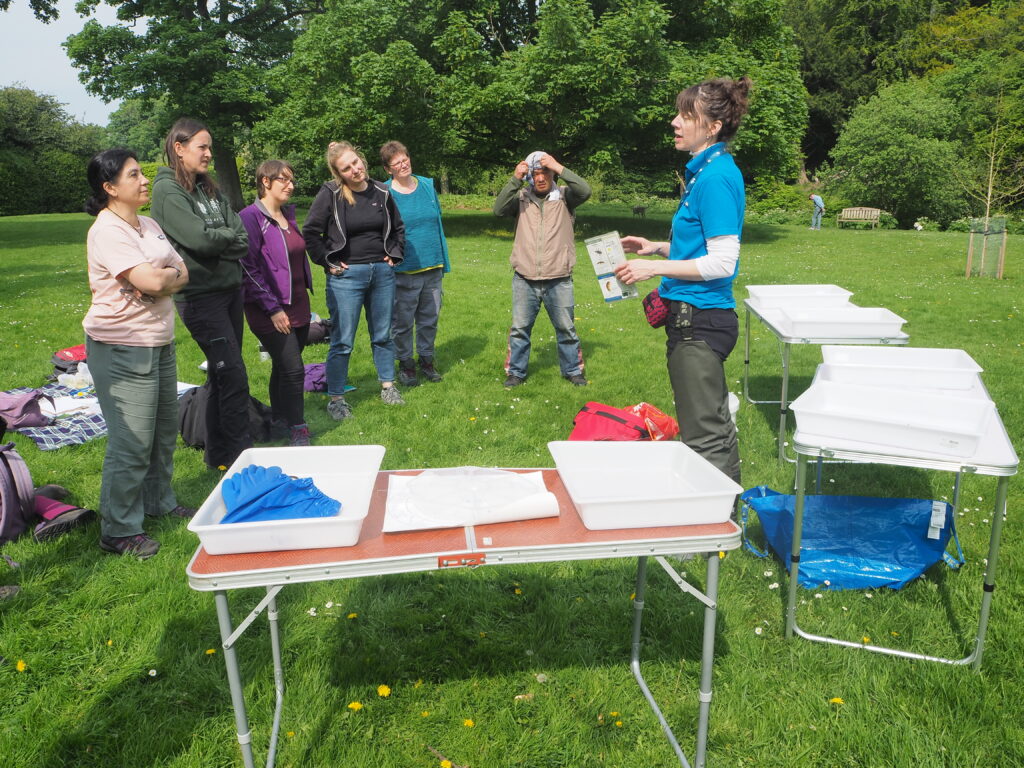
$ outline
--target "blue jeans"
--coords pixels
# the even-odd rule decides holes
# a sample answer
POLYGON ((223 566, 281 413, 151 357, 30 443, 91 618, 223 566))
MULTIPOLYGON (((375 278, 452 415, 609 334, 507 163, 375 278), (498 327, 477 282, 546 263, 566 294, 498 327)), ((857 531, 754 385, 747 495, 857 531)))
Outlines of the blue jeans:
POLYGON ((349 362, 361 310, 365 309, 374 363, 380 383, 394 381, 394 348, 391 337, 391 328, 395 283, 393 268, 383 261, 371 264, 352 264, 340 275, 327 275, 326 298, 332 321, 330 332, 330 346, 326 363, 328 394, 332 396, 343 396, 348 377, 349 362))
POLYGON ((823 212, 823 209, 815 208, 812 216, 811 229, 820 229, 823 212))
POLYGON ((574 290, 571 276, 545 280, 528 280, 513 272, 512 285, 512 326, 509 333, 505 372, 526 379, 531 347, 531 332, 542 303, 545 308, 555 331, 560 368, 563 376, 582 374, 584 367, 580 342, 574 326, 574 290))

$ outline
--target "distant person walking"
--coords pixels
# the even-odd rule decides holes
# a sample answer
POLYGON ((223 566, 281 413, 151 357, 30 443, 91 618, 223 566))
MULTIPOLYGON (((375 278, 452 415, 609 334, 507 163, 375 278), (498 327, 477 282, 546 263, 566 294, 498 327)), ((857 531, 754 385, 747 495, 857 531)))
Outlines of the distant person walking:
POLYGON ((308 290, 312 290, 312 278, 304 239, 295 218, 295 206, 288 203, 294 191, 294 174, 290 164, 280 160, 266 160, 256 170, 257 201, 242 210, 239 215, 248 233, 248 253, 242 260, 244 313, 250 328, 273 360, 268 390, 275 428, 288 430, 290 446, 310 446, 310 433, 304 417, 304 367, 302 353, 309 334, 311 314, 308 290))
POLYGON ((96 217, 87 237, 87 263, 92 302, 83 321, 88 358, 99 404, 109 429, 101 482, 99 511, 101 522, 100 549, 145 560, 157 553, 161 545, 143 532, 144 517, 167 515, 188 518, 196 511, 179 505, 171 484, 177 429, 177 377, 172 296, 189 283, 189 270, 155 221, 137 213, 149 200, 148 183, 133 152, 126 149, 108 149, 91 158, 86 171, 92 194, 86 204, 86 212, 96 217))
POLYGON ((814 206, 810 230, 821 230, 821 222, 825 209, 823 199, 818 195, 813 193, 808 196, 814 206))
POLYGON ((249 429, 249 385, 241 350, 244 327, 240 259, 248 253, 248 239, 244 226, 209 174, 213 140, 208 129, 196 120, 181 118, 172 126, 165 140, 164 150, 169 167, 159 167, 153 187, 152 214, 186 263, 191 280, 175 297, 180 318, 206 356, 210 392, 207 400, 205 462, 212 469, 228 468, 243 450, 253 445, 249 429))
POLYGON ((544 152, 533 152, 516 166, 512 177, 498 194, 493 207, 495 215, 515 217, 515 236, 510 261, 512 268, 512 324, 509 332, 504 387, 511 388, 523 384, 527 377, 531 346, 531 333, 541 306, 545 307, 555 331, 560 369, 563 377, 575 386, 587 386, 581 344, 575 328, 573 270, 576 259, 574 232, 575 209, 589 199, 592 191, 586 181, 544 152))
POLYGON ((390 140, 380 148, 381 163, 392 178, 385 183, 391 190, 405 227, 404 261, 394 269, 396 279, 392 331, 398 367, 398 381, 403 387, 416 386, 419 382, 413 356, 415 325, 415 348, 420 370, 426 380, 437 383, 443 379, 435 363, 435 343, 443 293, 442 278, 450 269, 447 244, 443 229, 440 204, 431 178, 413 175, 408 149, 399 142, 390 140))

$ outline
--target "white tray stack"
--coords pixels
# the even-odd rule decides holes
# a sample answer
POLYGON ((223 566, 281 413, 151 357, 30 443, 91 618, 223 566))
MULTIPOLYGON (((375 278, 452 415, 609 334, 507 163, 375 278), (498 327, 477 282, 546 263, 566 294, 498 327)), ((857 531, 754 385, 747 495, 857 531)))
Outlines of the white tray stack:
POLYGON ((754 309, 769 320, 785 337, 838 340, 844 339, 895 338, 903 335, 902 328, 905 320, 887 309, 878 307, 860 307, 850 301, 851 292, 833 284, 796 284, 792 285, 748 285, 748 292, 754 309))
POLYGON ((981 368, 964 350, 865 346, 826 346, 822 347, 824 363, 819 366, 811 387, 790 404, 796 418, 798 433, 813 435, 816 441, 833 439, 837 446, 851 442, 877 446, 885 451, 935 454, 948 457, 967 458, 975 454, 983 437, 998 419, 998 413, 980 378, 981 368))

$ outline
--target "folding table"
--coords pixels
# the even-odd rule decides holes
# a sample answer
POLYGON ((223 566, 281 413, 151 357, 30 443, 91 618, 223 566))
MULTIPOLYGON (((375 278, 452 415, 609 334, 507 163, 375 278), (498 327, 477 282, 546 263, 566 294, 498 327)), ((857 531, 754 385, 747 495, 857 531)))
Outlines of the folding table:
POLYGON ((795 634, 805 639, 884 654, 956 665, 972 664, 976 670, 980 668, 984 643, 995 585, 995 578, 1003 519, 1006 512, 1008 478, 1017 473, 1018 459, 998 413, 994 413, 972 457, 964 458, 920 451, 904 450, 849 440, 837 435, 824 436, 807 434, 798 428, 794 436, 794 448, 797 455, 794 529, 786 619, 786 637, 791 638, 795 634), (796 623, 796 602, 807 468, 809 457, 815 457, 819 462, 826 458, 845 461, 922 468, 957 473, 953 505, 955 510, 959 507, 960 472, 998 477, 992 516, 991 531, 974 650, 964 658, 954 659, 838 639, 804 632, 796 623))
POLYGON ((787 457, 785 448, 786 442, 788 409, 790 400, 788 391, 789 383, 790 355, 792 345, 906 345, 909 341, 909 335, 902 332, 885 336, 874 335, 831 337, 822 336, 806 337, 789 334, 785 324, 785 316, 780 309, 763 307, 757 299, 744 299, 745 323, 743 388, 744 399, 753 404, 780 404, 780 413, 778 435, 778 460, 795 461, 787 457), (781 346, 782 368, 780 400, 755 400, 750 397, 749 390, 750 349, 751 344, 751 315, 756 316, 778 340, 781 346))
POLYGON ((692 595, 704 605, 698 721, 694 765, 704 766, 710 709, 719 569, 718 552, 740 547, 740 529, 733 521, 706 525, 592 531, 585 528, 556 470, 543 470, 544 483, 559 501, 560 516, 554 518, 436 530, 384 534, 382 530, 390 472, 379 472, 358 544, 352 547, 238 554, 210 555, 200 546, 186 568, 191 588, 214 593, 239 743, 246 768, 255 766, 235 643, 263 611, 267 610, 275 682, 276 702, 266 765, 274 765, 284 697, 284 680, 276 598, 284 586, 299 583, 477 566, 611 558, 637 557, 637 565, 630 668, 642 692, 654 712, 682 767, 691 766, 649 689, 640 671, 640 636, 648 558, 653 556, 680 589, 692 595), (705 593, 687 583, 663 557, 677 552, 708 555, 705 593), (227 591, 250 587, 264 587, 267 593, 237 626, 232 626, 227 591))

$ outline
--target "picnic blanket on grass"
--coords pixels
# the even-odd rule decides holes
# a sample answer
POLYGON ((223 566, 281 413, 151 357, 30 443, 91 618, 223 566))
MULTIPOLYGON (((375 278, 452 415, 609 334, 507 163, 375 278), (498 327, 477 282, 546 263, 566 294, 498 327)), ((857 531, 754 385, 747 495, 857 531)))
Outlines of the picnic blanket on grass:
MULTIPOLYGON (((16 430, 34 441, 39 448, 44 451, 53 450, 69 445, 81 444, 106 435, 107 431, 106 423, 98 408, 92 408, 88 400, 95 402, 95 397, 90 390, 75 390, 63 385, 50 382, 38 388, 45 394, 50 396, 56 401, 73 399, 82 403, 81 410, 57 415, 56 421, 51 425, 39 427, 23 428, 16 430)), ((20 387, 8 391, 14 393, 31 391, 34 387, 20 387)))

